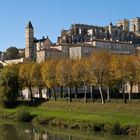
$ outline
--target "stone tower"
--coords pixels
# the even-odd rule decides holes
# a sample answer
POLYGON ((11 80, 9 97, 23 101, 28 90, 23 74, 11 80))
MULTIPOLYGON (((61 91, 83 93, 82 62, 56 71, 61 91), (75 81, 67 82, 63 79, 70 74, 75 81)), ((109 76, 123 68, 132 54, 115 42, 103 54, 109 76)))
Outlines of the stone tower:
POLYGON ((113 25, 111 21, 108 27, 109 29, 109 33, 112 34, 113 30, 113 25))
POLYGON ((125 19, 121 20, 119 20, 117 24, 117 26, 122 27, 123 30, 125 31, 129 31, 129 20, 125 19))
POLYGON ((25 58, 29 58, 31 60, 35 59, 34 58, 34 43, 33 45, 34 39, 34 29, 31 22, 29 21, 25 29, 25 33, 26 31, 25 35, 26 41, 25 54, 25 58))
POLYGON ((131 31, 138 33, 140 33, 140 18, 138 17, 131 19, 131 31))

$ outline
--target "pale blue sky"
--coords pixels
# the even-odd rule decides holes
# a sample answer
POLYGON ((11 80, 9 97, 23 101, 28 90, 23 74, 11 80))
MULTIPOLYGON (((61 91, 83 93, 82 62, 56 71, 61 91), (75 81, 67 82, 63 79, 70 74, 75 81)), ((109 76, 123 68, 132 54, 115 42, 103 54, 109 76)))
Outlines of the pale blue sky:
POLYGON ((38 39, 48 35, 53 42, 56 42, 57 36, 60 35, 61 28, 68 29, 72 23, 81 23, 97 25, 106 25, 112 21, 114 25, 117 21, 117 20, 125 18, 131 19, 133 17, 140 16, 140 0, 0 0, 0 51, 4 51, 7 48, 11 46, 15 46, 19 48, 25 48, 25 26, 30 19, 35 29, 35 35, 38 39))

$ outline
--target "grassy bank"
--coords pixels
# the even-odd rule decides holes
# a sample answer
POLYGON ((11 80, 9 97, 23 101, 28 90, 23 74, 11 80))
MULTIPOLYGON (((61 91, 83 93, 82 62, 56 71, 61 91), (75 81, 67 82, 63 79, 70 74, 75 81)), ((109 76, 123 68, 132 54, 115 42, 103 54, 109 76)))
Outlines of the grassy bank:
POLYGON ((138 101, 131 101, 133 102, 127 104, 123 104, 120 100, 120 102, 115 102, 107 103, 103 105, 99 103, 88 103, 86 104, 82 102, 75 101, 71 103, 64 101, 59 101, 55 102, 53 101, 49 101, 37 107, 20 107, 13 109, 8 109, 0 110, 0 117, 4 119, 7 119, 23 121, 31 121, 31 119, 33 123, 37 123, 48 126, 52 126, 62 128, 78 129, 82 130, 91 131, 104 131, 117 134, 128 134, 139 135, 140 133, 140 102, 138 101))

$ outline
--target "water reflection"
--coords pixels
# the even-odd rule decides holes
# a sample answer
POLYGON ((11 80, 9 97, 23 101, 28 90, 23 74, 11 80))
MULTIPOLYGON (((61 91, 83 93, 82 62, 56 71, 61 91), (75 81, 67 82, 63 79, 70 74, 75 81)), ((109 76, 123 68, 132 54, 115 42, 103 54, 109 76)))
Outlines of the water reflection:
POLYGON ((0 140, 139 140, 140 138, 140 137, 120 136, 109 135, 105 134, 99 135, 84 135, 81 133, 80 135, 79 131, 77 135, 72 133, 70 133, 63 131, 63 133, 62 134, 62 130, 59 132, 55 132, 51 130, 52 131, 47 130, 39 131, 38 129, 31 125, 27 124, 9 125, 11 124, 4 124, 0 125, 0 140))

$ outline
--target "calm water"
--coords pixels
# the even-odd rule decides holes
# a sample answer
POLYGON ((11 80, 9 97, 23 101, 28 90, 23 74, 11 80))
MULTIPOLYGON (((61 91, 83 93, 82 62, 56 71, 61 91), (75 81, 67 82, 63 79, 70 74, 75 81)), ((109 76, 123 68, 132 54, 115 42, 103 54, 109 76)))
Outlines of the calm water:
POLYGON ((65 130, 52 130, 51 128, 51 132, 49 129, 39 129, 34 127, 34 126, 27 124, 21 124, 15 125, 7 124, 3 124, 1 125, 0 126, 0 140, 139 140, 140 138, 136 137, 124 136, 104 135, 89 135, 74 131, 73 132, 65 130))

